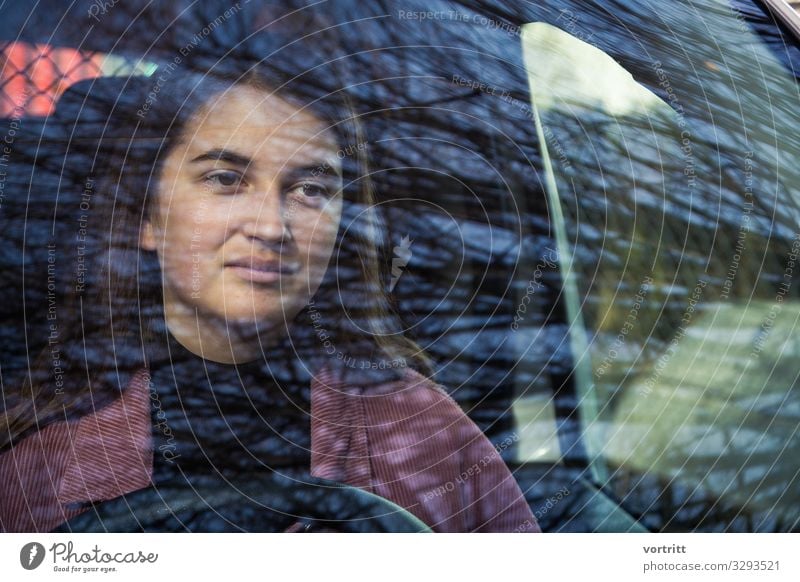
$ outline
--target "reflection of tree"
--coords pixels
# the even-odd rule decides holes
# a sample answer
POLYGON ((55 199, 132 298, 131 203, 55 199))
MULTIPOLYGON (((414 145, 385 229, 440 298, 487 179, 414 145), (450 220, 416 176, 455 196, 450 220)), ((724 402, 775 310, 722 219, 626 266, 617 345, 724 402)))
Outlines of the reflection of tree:
MULTIPOLYGON (((699 64, 689 74, 672 56, 640 63, 633 69, 673 106, 645 97, 632 78, 618 95, 590 94, 581 60, 595 55, 564 43, 561 54, 554 50, 540 74, 532 63, 548 148, 554 163, 577 268, 584 315, 590 332, 606 452, 614 467, 652 473, 662 478, 653 493, 670 488, 657 498, 664 515, 658 527, 712 526, 722 516, 743 512, 756 523, 774 511, 793 514, 783 525, 792 529, 795 502, 783 491, 796 490, 797 468, 783 453, 796 445, 794 371, 779 380, 762 359, 757 368, 741 370, 750 353, 738 336, 759 333, 769 309, 763 302, 786 302, 798 292, 781 287, 796 230, 797 192, 788 186, 799 181, 793 164, 773 165, 774 158, 794 159, 799 151, 795 130, 800 120, 787 98, 796 92, 795 82, 766 51, 745 52, 725 44, 726 75, 718 74, 714 47, 706 46, 708 34, 688 23, 679 30, 683 40, 701 49, 692 51, 699 64), (754 58, 776 81, 776 87, 743 82, 754 58), (683 484, 668 507, 665 500, 678 489, 669 479, 683 484), (637 294, 646 295, 640 307, 632 308, 637 294), (551 62, 560 57, 565 63, 559 70, 551 62), (556 93, 547 107, 548 90, 556 93)), ((738 27, 736 19, 715 12, 705 20, 717 40, 729 38, 738 27)), ((791 338, 795 324, 794 309, 783 303, 784 326, 778 337, 791 338)), ((788 347, 794 342, 776 340, 760 352, 768 361, 788 347)), ((618 73, 619 64, 607 58, 602 77, 618 73)), ((629 488, 612 476, 612 486, 622 499, 629 488)))
MULTIPOLYGON (((299 70, 321 56, 349 55, 330 87, 309 87, 310 94, 345 84, 367 128, 366 142, 389 241, 384 247, 387 272, 393 247, 406 235, 414 240, 413 254, 394 292, 396 306, 411 332, 439 361, 439 378, 492 436, 511 430, 509 406, 519 395, 556 393, 559 422, 573 444, 580 438, 560 293, 561 274, 546 272, 517 333, 508 328, 538 262, 554 241, 541 181, 541 159, 531 120, 527 78, 515 36, 469 21, 474 14, 512 25, 541 20, 563 27, 562 9, 580 16, 573 24, 662 98, 667 97, 652 62, 659 59, 691 132, 693 185, 691 189, 675 115, 668 110, 616 117, 566 107, 544 118, 553 136, 547 146, 563 152, 560 183, 595 362, 603 361, 624 323, 645 277, 654 279, 623 348, 598 384, 608 422, 624 407, 625 397, 668 349, 697 279, 709 281, 702 308, 708 314, 726 279, 745 212, 745 152, 753 151, 753 206, 745 247, 733 277, 729 302, 746 305, 752 298, 773 300, 795 226, 796 168, 786 161, 797 159, 797 112, 780 98, 797 90, 755 42, 737 51, 738 24, 715 3, 674 3, 655 12, 647 3, 613 1, 600 7, 577 1, 551 0, 515 6, 501 2, 404 2, 404 10, 455 10, 466 17, 461 21, 398 20, 393 3, 338 2, 316 12, 305 10, 286 20, 285 36, 259 38, 261 55, 280 47, 281 42, 337 25, 313 38, 315 50, 285 63, 286 71, 299 70), (452 83, 453 74, 493 89, 475 90, 452 83), (754 59, 769 82, 752 81, 754 59), (697 6, 707 10, 707 18, 692 17, 697 6), (674 36, 664 34, 663 19, 671 23, 674 36), (674 49, 691 45, 691 54, 674 49)), ((46 241, 74 239, 82 171, 98 162, 91 147, 65 164, 51 144, 70 138, 51 124, 25 120, 31 135, 45 138, 14 143, 14 170, 7 179, 2 221, 9 245, 4 247, 0 310, 14 326, 3 327, 9 349, 3 356, 4 380, 24 372, 30 354, 47 341, 43 279, 46 241), (28 345, 18 340, 27 325, 28 345)), ((83 26, 61 26, 42 20, 43 39, 55 32, 58 43, 101 51, 117 50, 157 62, 169 62, 195 33, 231 5, 208 1, 183 12, 183 5, 150 4, 139 17, 139 1, 116 4, 85 39, 83 26), (177 25, 164 29, 178 15, 177 25)), ((718 499, 673 482, 630 473, 628 483, 618 473, 611 484, 618 496, 638 508, 649 526, 682 528, 731 520, 737 530, 762 523, 752 515, 738 515, 728 490, 718 499)), ((686 391, 689 400, 698 389, 746 412, 759 436, 796 424, 798 408, 794 383, 786 380, 760 392, 772 379, 751 382, 751 393, 730 393, 728 371, 736 369, 736 358, 723 357, 729 338, 703 341, 698 361, 709 356, 719 341, 721 365, 686 391)), ((713 477, 724 483, 713 491, 751 488, 767 474, 758 491, 781 508, 788 501, 780 486, 795 482, 790 461, 768 437, 747 465, 757 470, 738 474, 717 452, 697 456, 699 470, 716 462, 713 477), (764 471, 772 462, 783 471, 764 471)), ((236 44, 244 31, 269 22, 263 3, 255 2, 200 44, 182 66, 202 68, 236 44)), ((70 286, 75 249, 65 244, 59 251, 61 287, 70 286)), ((713 416, 697 418, 699 429, 712 425, 731 452, 737 438, 713 416)), ((689 439, 664 454, 664 461, 680 465, 696 443, 689 439)), ((755 329, 760 323, 738 312, 723 312, 736 324, 755 329)), ((669 399, 684 379, 681 374, 662 379, 669 399)), ((759 514, 778 527, 777 513, 766 500, 759 514)), ((353 319, 364 319, 363 306, 350 305, 353 319)), ((353 275, 343 268, 335 274, 345 284, 353 275)), ((283 2, 285 14, 306 3, 283 2)), ((85 133, 104 131, 103 119, 85 133)), ((87 333, 101 332, 86 318, 87 333)), ((671 365, 681 367, 687 360, 676 356, 671 365)), ((306 348, 319 347, 312 335, 306 348)))
MULTIPOLYGON (((661 374, 646 393, 642 389, 655 377, 644 374, 634 378, 620 397, 608 430, 607 456, 624 473, 643 471, 668 484, 672 491, 689 491, 690 508, 705 504, 706 509, 698 518, 698 527, 727 527, 721 516, 740 513, 742 517, 752 520, 758 530, 769 530, 772 524, 781 523, 783 529, 795 529, 798 502, 797 489, 791 486, 799 471, 794 451, 798 447, 796 389, 797 373, 793 355, 797 348, 795 326, 798 316, 797 304, 786 304, 783 309, 783 320, 775 324, 760 354, 754 352, 754 340, 772 304, 760 302, 745 308, 720 304, 698 319, 661 374)), ((675 518, 677 524, 683 523, 680 511, 675 518)), ((672 504, 681 499, 673 492, 672 504)), ((626 491, 620 481, 617 491, 626 491)))

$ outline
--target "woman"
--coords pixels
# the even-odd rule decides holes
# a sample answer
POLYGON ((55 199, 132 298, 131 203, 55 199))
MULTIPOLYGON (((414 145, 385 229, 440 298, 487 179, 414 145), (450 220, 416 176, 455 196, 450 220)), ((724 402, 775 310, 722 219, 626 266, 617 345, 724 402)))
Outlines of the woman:
MULTIPOLYGON (((143 489, 178 484, 191 488, 210 476, 232 488, 267 470, 300 481, 307 474, 364 489, 407 509, 435 531, 539 531, 523 496, 495 449, 445 392, 424 376, 428 364, 417 346, 397 331, 379 273, 378 229, 365 160, 368 148, 343 91, 324 90, 338 72, 316 70, 299 78, 259 62, 246 67, 241 59, 228 59, 202 75, 167 67, 148 80, 98 81, 68 92, 59 105, 60 118, 75 118, 80 139, 72 140, 63 169, 92 165, 75 208, 86 244, 72 259, 90 265, 70 289, 72 322, 59 324, 58 381, 53 374, 52 349, 47 350, 19 398, 11 400, 0 431, 6 437, 0 458, 0 526, 7 531, 49 531, 95 505, 143 489)), ((260 528, 243 518, 241 529, 260 528)), ((200 520, 186 528, 203 530, 200 520)))

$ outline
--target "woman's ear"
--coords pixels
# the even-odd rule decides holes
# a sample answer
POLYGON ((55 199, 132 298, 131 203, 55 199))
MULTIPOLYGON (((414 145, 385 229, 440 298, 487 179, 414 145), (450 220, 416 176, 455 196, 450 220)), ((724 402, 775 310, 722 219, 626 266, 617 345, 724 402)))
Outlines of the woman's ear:
POLYGON ((153 251, 157 249, 156 235, 151 220, 145 219, 142 224, 140 231, 139 241, 139 245, 142 250, 153 251))

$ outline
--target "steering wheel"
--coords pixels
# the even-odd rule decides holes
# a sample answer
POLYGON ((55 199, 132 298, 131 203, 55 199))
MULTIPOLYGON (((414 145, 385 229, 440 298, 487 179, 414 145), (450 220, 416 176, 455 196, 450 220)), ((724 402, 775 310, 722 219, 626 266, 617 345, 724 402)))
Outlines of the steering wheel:
POLYGON ((292 531, 363 532, 431 532, 430 528, 410 512, 383 498, 363 490, 333 481, 304 475, 300 480, 273 473, 246 476, 234 484, 217 476, 152 486, 114 499, 94 504, 90 509, 59 526, 54 532, 280 532, 292 527, 292 531))

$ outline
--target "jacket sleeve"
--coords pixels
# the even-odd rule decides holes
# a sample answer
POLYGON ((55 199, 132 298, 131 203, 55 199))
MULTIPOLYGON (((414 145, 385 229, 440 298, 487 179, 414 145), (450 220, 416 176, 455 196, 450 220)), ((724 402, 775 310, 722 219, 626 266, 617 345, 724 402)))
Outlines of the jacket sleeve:
POLYGON ((501 456, 501 451, 513 444, 514 440, 511 436, 494 447, 470 418, 464 414, 455 402, 451 400, 453 406, 459 409, 453 413, 461 416, 459 427, 459 438, 462 448, 460 458, 460 472, 456 479, 455 486, 462 488, 462 501, 470 531, 479 532, 539 532, 540 528, 528 505, 520 488, 501 456))
POLYGON ((0 532, 47 532, 57 525, 73 516, 77 512, 61 503, 58 496, 60 483, 66 466, 72 458, 70 424, 63 422, 53 424, 27 437, 0 456, 0 532))
POLYGON ((519 487, 496 449, 449 395, 438 385, 411 370, 404 382, 393 389, 363 399, 369 455, 372 491, 406 508, 439 532, 538 532, 539 527, 519 487))
POLYGON ((366 489, 393 502, 411 512, 437 532, 538 532, 539 528, 516 482, 496 449, 449 395, 432 381, 409 368, 401 381, 376 382, 363 389, 352 389, 342 380, 333 381, 328 377, 312 385, 312 474, 366 489))

